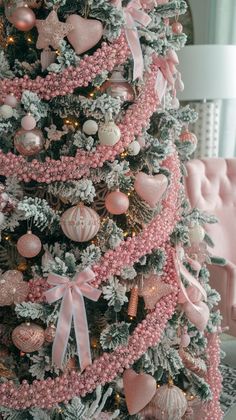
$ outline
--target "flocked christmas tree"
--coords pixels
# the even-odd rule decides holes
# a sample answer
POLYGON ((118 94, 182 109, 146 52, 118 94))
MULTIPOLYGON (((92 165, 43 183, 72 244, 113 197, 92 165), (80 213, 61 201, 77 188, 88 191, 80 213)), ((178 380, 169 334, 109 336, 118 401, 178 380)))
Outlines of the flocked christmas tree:
POLYGON ((196 120, 196 114, 188 107, 180 108, 175 91, 183 88, 176 51, 187 42, 178 17, 186 11, 185 0, 4 0, 0 7, 0 97, 1 101, 0 114, 0 227, 1 233, 0 256, 1 271, 0 288, 0 412, 3 419, 18 420, 129 419, 195 419, 193 411, 196 406, 198 418, 220 420, 221 414, 218 401, 220 389, 218 332, 220 323, 220 313, 211 311, 220 297, 209 287, 209 275, 206 264, 213 260, 208 248, 211 242, 204 229, 204 225, 215 221, 213 217, 191 209, 185 196, 183 184, 184 164, 196 147, 196 138, 188 129, 188 124, 196 120))

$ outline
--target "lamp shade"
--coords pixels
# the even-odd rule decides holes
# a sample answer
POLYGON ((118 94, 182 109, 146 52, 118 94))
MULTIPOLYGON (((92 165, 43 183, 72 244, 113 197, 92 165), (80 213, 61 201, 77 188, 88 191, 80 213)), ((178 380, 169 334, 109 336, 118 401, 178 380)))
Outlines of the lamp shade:
POLYGON ((182 49, 178 54, 180 64, 178 68, 181 73, 185 88, 183 92, 179 92, 178 97, 181 100, 191 101, 192 100, 200 100, 229 99, 236 98, 236 46, 232 45, 189 45, 182 49))

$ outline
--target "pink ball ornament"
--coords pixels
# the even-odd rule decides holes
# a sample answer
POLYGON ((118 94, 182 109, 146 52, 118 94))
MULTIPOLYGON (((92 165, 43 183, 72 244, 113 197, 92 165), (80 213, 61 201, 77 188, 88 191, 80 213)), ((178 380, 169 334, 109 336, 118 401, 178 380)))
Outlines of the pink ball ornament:
POLYGON ((40 239, 30 231, 27 232, 27 233, 19 238, 17 242, 17 249, 19 253, 19 254, 26 258, 32 258, 38 255, 41 250, 42 246, 40 239))
POLYGON ((92 209, 81 204, 70 208, 64 212, 62 216, 60 221, 61 227, 65 235, 72 240, 78 242, 86 242, 92 239, 96 235, 99 230, 100 226, 100 219, 98 214, 92 209))
POLYGON ((36 127, 36 121, 34 117, 30 114, 28 114, 22 118, 21 123, 22 128, 27 131, 32 130, 36 127))
POLYGON ((17 103, 18 103, 17 98, 12 94, 10 94, 6 96, 4 101, 4 105, 5 104, 13 108, 16 107, 17 103))
POLYGON ((27 3, 22 0, 10 0, 6 2, 4 2, 4 9, 5 15, 7 19, 10 23, 13 23, 13 15, 17 8, 22 7, 27 3))
POLYGON ((131 85, 126 81, 121 72, 117 69, 115 70, 114 70, 109 80, 106 81, 101 87, 101 91, 106 93, 113 97, 115 97, 119 98, 123 101, 132 102, 134 101, 135 97, 134 91, 131 85))
POLYGON ((187 130, 183 132, 182 132, 179 137, 179 141, 184 142, 182 143, 187 142, 188 142, 194 145, 197 145, 197 138, 195 134, 190 132, 187 130))
POLYGON ((56 327, 53 325, 49 325, 45 330, 44 334, 45 338, 45 341, 48 343, 52 343, 54 340, 56 333, 56 327))
POLYGON ((34 12, 28 7, 22 6, 24 7, 17 7, 12 16, 12 22, 15 27, 19 30, 22 31, 28 31, 30 30, 34 27, 36 19, 34 12))
POLYGON ((183 30, 183 27, 181 23, 177 21, 178 22, 174 22, 172 25, 172 29, 173 33, 177 34, 181 34, 183 30))
POLYGON ((36 324, 32 323, 23 323, 15 328, 12 333, 12 340, 15 346, 20 350, 25 353, 29 353, 37 351, 41 348, 44 342, 44 332, 43 328, 36 324))
POLYGON ((129 206, 129 199, 127 195, 118 190, 110 193, 106 196, 105 203, 106 208, 111 214, 118 215, 125 213, 128 210, 129 206))
POLYGON ((14 139, 14 145, 17 151, 23 156, 32 156, 37 154, 43 149, 44 143, 45 141, 41 130, 37 129, 29 130, 28 131, 21 128, 16 133, 14 139))

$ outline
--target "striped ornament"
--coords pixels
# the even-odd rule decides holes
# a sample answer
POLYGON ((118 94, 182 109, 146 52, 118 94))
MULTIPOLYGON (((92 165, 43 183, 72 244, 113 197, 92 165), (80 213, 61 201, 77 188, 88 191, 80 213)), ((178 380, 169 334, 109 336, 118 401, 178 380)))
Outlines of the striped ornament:
POLYGON ((81 205, 74 206, 65 211, 62 216, 60 221, 61 227, 65 235, 72 240, 78 242, 85 242, 90 240, 96 235, 99 230, 100 226, 100 219, 98 214, 92 209, 86 206, 79 204, 81 205))

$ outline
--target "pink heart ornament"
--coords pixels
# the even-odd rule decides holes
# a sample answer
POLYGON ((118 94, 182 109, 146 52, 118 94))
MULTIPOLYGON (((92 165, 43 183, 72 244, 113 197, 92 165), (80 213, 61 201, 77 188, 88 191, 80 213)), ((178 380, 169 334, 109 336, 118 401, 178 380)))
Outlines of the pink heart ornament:
POLYGON ((196 328, 200 331, 204 331, 208 322, 210 313, 208 306, 203 302, 201 301, 196 304, 195 305, 190 302, 185 302, 183 305, 183 309, 187 317, 192 324, 196 326, 196 328))
POLYGON ((81 54, 86 51, 87 51, 93 47, 98 43, 101 38, 103 34, 103 26, 101 22, 97 20, 89 19, 85 19, 78 15, 72 14, 67 18, 66 22, 71 24, 75 28, 66 36, 77 54, 81 54))
POLYGON ((138 375, 133 369, 129 369, 124 372, 123 377, 123 381, 125 397, 128 410, 130 415, 133 415, 137 413, 141 410, 151 401, 154 396, 156 392, 156 382, 154 378, 150 375, 142 373, 138 375))
POLYGON ((158 174, 154 176, 148 175, 143 172, 139 172, 136 177, 134 185, 134 189, 141 199, 147 202, 151 208, 155 208, 165 192, 167 188, 168 184, 168 180, 166 176, 162 174, 158 174))

